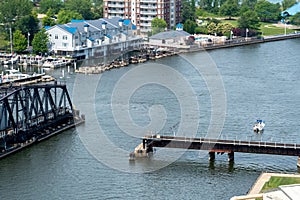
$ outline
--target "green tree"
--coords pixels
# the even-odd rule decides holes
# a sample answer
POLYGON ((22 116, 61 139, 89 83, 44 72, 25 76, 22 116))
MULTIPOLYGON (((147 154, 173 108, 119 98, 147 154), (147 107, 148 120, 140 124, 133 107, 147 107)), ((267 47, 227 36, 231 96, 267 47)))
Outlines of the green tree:
POLYGON ((255 30, 259 30, 260 25, 258 16, 257 16, 256 12, 250 10, 242 14, 238 20, 238 28, 244 29, 248 28, 249 29, 255 30))
POLYGON ((32 2, 29 0, 1 0, 0 7, 0 23, 5 23, 3 24, 14 22, 12 21, 17 21, 24 16, 29 15, 30 15, 32 10, 33 6, 32 2))
POLYGON ((193 34, 195 33, 195 29, 197 26, 196 22, 189 19, 187 20, 186 21, 183 26, 184 31, 189 32, 187 33, 193 34))
POLYGON ((212 12, 213 10, 213 1, 215 0, 199 0, 198 3, 199 7, 203 9, 208 12, 212 12))
POLYGON ((283 0, 282 3, 282 10, 285 10, 290 7, 297 3, 297 1, 295 0, 283 0))
POLYGON ((293 16, 290 18, 292 24, 296 25, 300 25, 300 12, 297 13, 293 16))
POLYGON ((257 2, 257 0, 242 0, 241 7, 246 6, 250 9, 254 10, 255 6, 257 2))
POLYGON ((207 27, 207 32, 210 34, 216 34, 218 32, 217 28, 217 24, 213 22, 212 22, 208 24, 207 27))
POLYGON ((219 11, 220 15, 227 16, 228 16, 230 20, 232 18, 230 17, 237 16, 239 11, 238 1, 236 0, 228 0, 221 6, 219 11))
POLYGON ((31 41, 35 33, 37 33, 39 30, 39 21, 36 15, 31 14, 22 17, 15 23, 15 27, 16 29, 21 31, 23 35, 27 35, 29 32, 30 36, 30 39, 31 41))
POLYGON ((36 34, 35 35, 32 41, 33 51, 33 52, 37 54, 42 53, 47 53, 48 51, 48 41, 49 43, 48 34, 47 35, 46 31, 44 28, 36 34))
POLYGON ((4 34, 0 34, 0 49, 4 49, 3 50, 7 48, 9 46, 9 42, 10 41, 6 40, 6 38, 4 34))
POLYGON ((25 36, 24 36, 20 30, 16 30, 13 35, 13 39, 14 49, 15 52, 20 53, 24 51, 25 49, 26 51, 27 45, 27 40, 25 36))
POLYGON ((92 2, 89 0, 69 0, 65 2, 65 6, 66 10, 68 10, 79 13, 85 20, 93 19, 93 17, 94 17, 91 9, 92 7, 92 2))
POLYGON ((229 35, 232 29, 233 29, 233 25, 229 23, 218 23, 216 29, 217 29, 217 33, 221 35, 229 35))
POLYGON ((45 26, 54 26, 56 23, 52 16, 53 16, 53 14, 51 10, 52 9, 49 9, 46 15, 42 20, 42 25, 45 26))
POLYGON ((197 26, 199 27, 196 27, 194 31, 195 31, 196 34, 201 34, 199 33, 204 34, 208 34, 208 31, 206 27, 202 26, 197 26))
POLYGON ((152 33, 155 34, 161 32, 163 32, 167 26, 167 22, 166 24, 165 20, 161 19, 157 17, 155 18, 151 21, 152 33))
POLYGON ((39 10, 41 14, 42 13, 47 13, 50 8, 54 14, 57 14, 63 7, 63 2, 60 0, 41 0, 39 4, 40 6, 39 10))
POLYGON ((79 19, 77 20, 83 19, 82 15, 76 12, 67 10, 61 10, 58 14, 57 19, 57 23, 60 24, 64 24, 68 23, 73 19, 79 19))
POLYGON ((103 16, 103 0, 93 0, 93 7, 91 8, 92 10, 92 14, 93 12, 94 19, 102 18, 103 16))
POLYGON ((186 0, 182 0, 182 10, 181 14, 182 22, 183 23, 187 20, 189 19, 194 21, 196 17, 196 11, 195 2, 194 0, 192 1, 186 0))
POLYGON ((274 4, 266 0, 259 0, 256 5, 255 7, 255 11, 262 22, 263 21, 276 21, 280 19, 280 15, 281 11, 280 8, 280 4, 274 4))

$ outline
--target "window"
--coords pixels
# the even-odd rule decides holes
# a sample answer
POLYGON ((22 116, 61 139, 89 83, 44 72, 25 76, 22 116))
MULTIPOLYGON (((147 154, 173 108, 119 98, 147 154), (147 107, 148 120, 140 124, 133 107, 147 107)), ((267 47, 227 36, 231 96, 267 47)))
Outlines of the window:
POLYGON ((63 48, 64 47, 67 47, 68 45, 68 43, 62 43, 63 48))
POLYGON ((58 35, 56 33, 55 35, 55 39, 58 39, 58 35))
POLYGON ((63 35, 62 39, 63 37, 63 40, 67 40, 67 35, 63 35))

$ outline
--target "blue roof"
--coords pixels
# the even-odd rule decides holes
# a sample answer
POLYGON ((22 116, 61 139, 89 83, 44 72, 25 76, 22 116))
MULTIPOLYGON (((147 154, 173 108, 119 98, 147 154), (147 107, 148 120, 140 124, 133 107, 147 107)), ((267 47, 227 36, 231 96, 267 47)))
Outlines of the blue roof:
POLYGON ((77 31, 77 28, 73 27, 66 27, 65 25, 65 29, 69 32, 73 34, 77 31))
POLYGON ((71 23, 81 22, 84 22, 86 20, 73 19, 72 18, 71 23))
POLYGON ((91 37, 87 38, 91 41, 95 41, 94 38, 91 37))
POLYGON ((124 25, 129 26, 131 22, 131 20, 129 19, 125 19, 124 21, 124 25))
POLYGON ((183 28, 183 24, 179 23, 176 25, 176 28, 183 28))
POLYGON ((296 13, 300 12, 300 3, 298 2, 291 7, 282 12, 281 15, 283 17, 295 15, 296 13))
POLYGON ((44 26, 45 30, 47 30, 52 27, 50 26, 44 26))
POLYGON ((112 39, 112 36, 108 34, 106 34, 104 35, 110 39, 112 39))

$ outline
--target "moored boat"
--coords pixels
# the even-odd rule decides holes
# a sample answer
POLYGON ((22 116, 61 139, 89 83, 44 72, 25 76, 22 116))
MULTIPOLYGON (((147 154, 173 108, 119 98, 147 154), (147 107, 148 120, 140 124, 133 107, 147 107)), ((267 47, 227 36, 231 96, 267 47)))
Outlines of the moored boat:
POLYGON ((264 131, 265 123, 263 120, 258 119, 257 121, 256 119, 256 122, 253 127, 253 131, 257 133, 260 133, 264 131))

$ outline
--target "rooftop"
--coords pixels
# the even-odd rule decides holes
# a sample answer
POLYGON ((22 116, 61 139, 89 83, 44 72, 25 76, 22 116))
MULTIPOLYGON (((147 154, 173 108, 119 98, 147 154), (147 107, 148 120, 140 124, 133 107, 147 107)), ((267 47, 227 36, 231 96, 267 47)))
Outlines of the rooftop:
POLYGON ((170 39, 174 38, 183 37, 190 36, 190 34, 186 32, 181 30, 182 31, 176 31, 172 30, 172 31, 161 32, 150 37, 150 39, 157 39, 161 40, 166 39, 170 39))
POLYGON ((300 3, 298 2, 291 7, 282 12, 281 15, 283 17, 295 15, 296 13, 300 12, 300 3))

